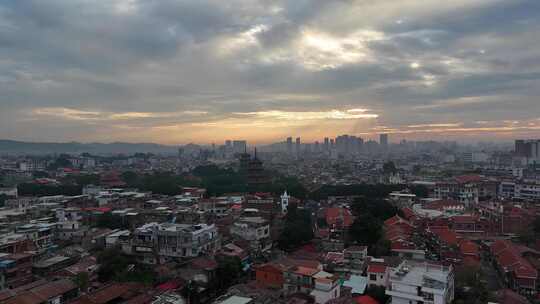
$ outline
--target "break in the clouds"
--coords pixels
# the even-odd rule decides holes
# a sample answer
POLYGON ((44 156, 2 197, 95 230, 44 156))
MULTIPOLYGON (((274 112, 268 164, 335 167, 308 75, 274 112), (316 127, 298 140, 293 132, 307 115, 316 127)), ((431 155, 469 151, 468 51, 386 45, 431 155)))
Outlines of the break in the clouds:
POLYGON ((294 134, 311 140, 346 132, 369 137, 381 132, 392 133, 394 138, 432 139, 445 138, 464 139, 505 139, 538 135, 540 130, 540 3, 535 0, 453 0, 377 0, 236 0, 222 1, 200 0, 5 0, 0 3, 0 138, 48 141, 148 141, 165 143, 218 142, 226 138, 243 138, 257 142, 270 142, 294 134))

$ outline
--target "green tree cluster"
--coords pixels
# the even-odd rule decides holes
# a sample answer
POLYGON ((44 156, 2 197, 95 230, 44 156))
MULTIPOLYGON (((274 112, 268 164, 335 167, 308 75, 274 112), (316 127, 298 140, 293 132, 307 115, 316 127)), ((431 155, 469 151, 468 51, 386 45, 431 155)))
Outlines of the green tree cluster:
POLYGON ((101 252, 98 256, 97 261, 100 266, 97 273, 99 282, 108 282, 112 280, 122 282, 136 282, 143 283, 147 285, 151 285, 155 283, 157 277, 154 271, 150 267, 136 263, 133 259, 122 254, 120 250, 116 248, 112 248, 101 252))
POLYGON ((465 304, 465 303, 478 304, 492 302, 496 302, 495 295, 488 288, 484 280, 482 279, 483 275, 481 269, 478 265, 477 267, 460 267, 456 269, 455 276, 456 287, 455 288, 455 298, 454 303, 465 304))
POLYGON ((366 289, 365 294, 370 296, 375 299, 379 303, 387 303, 390 297, 386 295, 385 288, 381 286, 373 285, 371 285, 366 289))
POLYGON ((96 228, 108 228, 113 230, 116 229, 124 229, 128 228, 124 221, 122 217, 118 215, 114 215, 111 213, 107 212, 99 215, 97 217, 93 222, 96 228))
POLYGON ((17 186, 19 195, 24 196, 45 196, 62 195, 73 196, 82 194, 82 187, 79 185, 63 185, 65 184, 57 185, 43 185, 32 183, 22 183, 17 186))
POLYGON ((403 190, 406 186, 404 185, 392 185, 378 184, 374 185, 370 184, 357 184, 353 185, 327 185, 323 186, 317 190, 309 194, 309 198, 316 200, 323 200, 328 199, 329 196, 362 196, 368 198, 383 198, 388 196, 391 192, 403 190))
POLYGON ((363 245, 370 246, 371 253, 377 253, 381 255, 388 253, 390 245, 382 239, 383 235, 383 221, 401 212, 395 207, 387 201, 381 198, 360 198, 355 201, 351 207, 353 213, 356 217, 349 230, 349 239, 354 242, 363 245))
POLYGON ((297 208, 296 204, 290 204, 288 210, 285 223, 285 227, 280 236, 278 242, 279 247, 284 250, 289 250, 300 246, 307 243, 313 239, 313 228, 310 213, 306 210, 302 210, 297 208))

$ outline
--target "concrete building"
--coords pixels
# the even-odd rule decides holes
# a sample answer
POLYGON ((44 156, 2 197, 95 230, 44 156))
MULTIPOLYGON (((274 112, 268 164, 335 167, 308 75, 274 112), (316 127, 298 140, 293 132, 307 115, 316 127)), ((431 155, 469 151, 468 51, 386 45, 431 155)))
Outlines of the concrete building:
POLYGON ((29 283, 33 280, 32 271, 33 254, 29 253, 16 253, 14 254, 0 253, 0 291, 7 289, 13 289, 29 283))
POLYGON ((331 275, 323 271, 322 271, 314 275, 314 284, 313 289, 310 294, 312 296, 315 298, 315 304, 324 304, 328 302, 341 296, 341 288, 340 281, 338 276, 331 275))
POLYGON ((425 304, 429 303, 434 304, 447 304, 452 303, 454 296, 454 272, 452 267, 443 266, 430 264, 426 262, 405 261, 395 269, 390 272, 389 281, 389 285, 386 291, 387 295, 391 296, 391 300, 393 304, 425 304))
POLYGON ((236 221, 230 228, 230 232, 233 237, 236 237, 249 242, 251 251, 253 253, 258 253, 265 252, 271 249, 272 245, 270 237, 270 225, 268 221, 261 217, 243 217, 236 221))
POLYGON ((379 142, 381 147, 385 149, 388 147, 388 134, 380 134, 380 138, 379 142))
POLYGON ((515 140, 515 155, 524 159, 525 164, 532 164, 540 162, 540 140, 536 139, 537 140, 515 140))
POLYGON ((199 224, 197 225, 177 224, 163 223, 158 225, 155 230, 158 253, 162 256, 174 258, 183 258, 196 257, 202 254, 209 254, 213 253, 219 249, 220 241, 216 225, 199 224))
MULTIPOLYGON (((135 229, 129 240, 125 241, 120 241, 123 251, 127 254, 137 256, 143 263, 155 264, 158 258, 164 259, 177 258, 191 258, 206 254, 214 254, 220 247, 220 239, 216 225, 198 224, 194 225, 186 224, 158 223, 148 223, 135 229)), ((119 236, 124 238, 124 235, 119 236)))

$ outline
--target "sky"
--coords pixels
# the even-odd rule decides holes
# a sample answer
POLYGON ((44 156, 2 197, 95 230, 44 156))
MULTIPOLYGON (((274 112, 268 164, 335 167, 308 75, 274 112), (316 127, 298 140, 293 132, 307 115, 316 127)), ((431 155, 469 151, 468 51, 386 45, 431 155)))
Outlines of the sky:
POLYGON ((30 141, 135 142, 153 142, 166 144, 199 143, 221 143, 226 139, 243 139, 259 144, 281 141, 289 135, 311 141, 342 134, 374 138, 380 133, 389 133, 391 140, 507 140, 540 137, 540 1, 534 0, 214 0, 1 0, 0 5, 0 138, 30 141))

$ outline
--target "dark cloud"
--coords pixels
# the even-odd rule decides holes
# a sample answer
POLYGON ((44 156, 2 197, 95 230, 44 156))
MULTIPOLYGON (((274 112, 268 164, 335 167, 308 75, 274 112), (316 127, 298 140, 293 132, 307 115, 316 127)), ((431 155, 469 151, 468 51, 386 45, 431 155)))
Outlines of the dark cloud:
MULTIPOLYGON (((200 138, 204 138, 205 127, 191 127, 224 121, 232 126, 241 126, 247 118, 234 113, 278 111, 321 112, 365 107, 380 116, 368 123, 394 126, 456 120, 467 125, 479 120, 533 119, 540 115, 537 98, 540 79, 539 2, 533 1, 457 0, 450 5, 439 1, 347 0, 338 1, 278 0, 264 1, 242 0, 219 1, 201 0, 112 0, 102 1, 72 0, 4 0, 0 7, 0 137, 28 139, 85 140, 130 139, 130 128, 138 128, 149 140, 162 141, 163 128, 190 128, 200 138), (99 112, 101 116, 128 115, 129 119, 101 119, 98 125, 90 119, 75 119, 69 116, 74 111, 99 112), (56 109, 66 115, 47 116, 56 109), (162 113, 192 113, 166 116, 162 113)), ((360 120, 348 124, 332 122, 336 132, 362 130, 367 122, 360 120)), ((309 133, 310 125, 291 125, 290 129, 309 133)), ((261 134, 265 141, 272 136, 261 134)), ((174 141, 184 141, 179 135, 174 141)))

